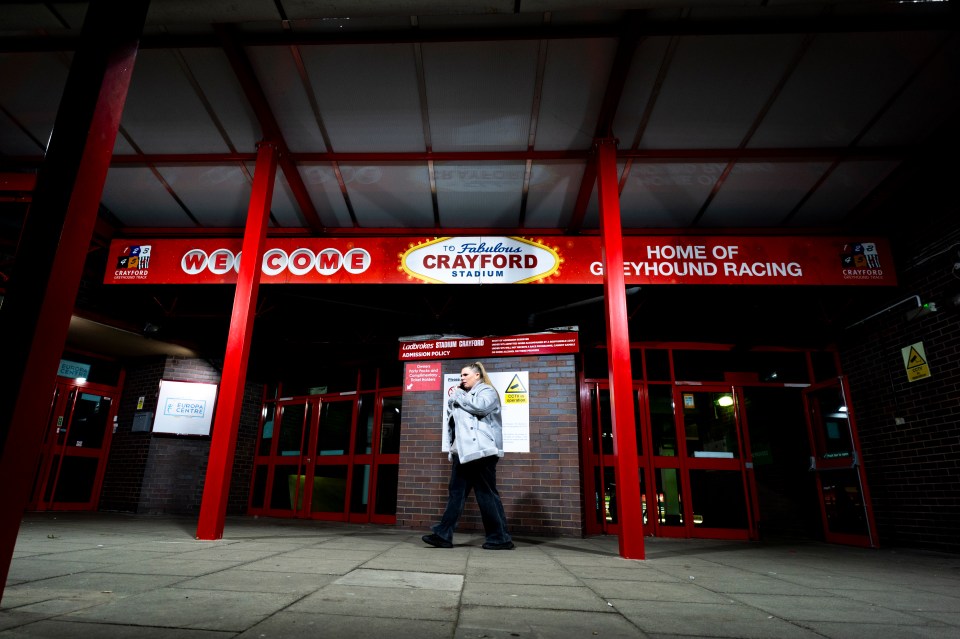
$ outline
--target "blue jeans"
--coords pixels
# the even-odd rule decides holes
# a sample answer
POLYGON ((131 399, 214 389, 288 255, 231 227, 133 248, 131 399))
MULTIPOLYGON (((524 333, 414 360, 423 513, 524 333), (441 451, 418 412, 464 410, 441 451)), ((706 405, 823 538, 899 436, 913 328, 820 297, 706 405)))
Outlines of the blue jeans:
POLYGON ((448 501, 440 523, 432 527, 433 532, 443 539, 452 543, 453 532, 463 511, 467 497, 473 489, 480 510, 487 543, 499 544, 511 541, 511 537, 507 531, 505 514, 500 496, 496 487, 496 466, 500 458, 496 455, 485 457, 462 465, 454 454, 448 490, 448 501))

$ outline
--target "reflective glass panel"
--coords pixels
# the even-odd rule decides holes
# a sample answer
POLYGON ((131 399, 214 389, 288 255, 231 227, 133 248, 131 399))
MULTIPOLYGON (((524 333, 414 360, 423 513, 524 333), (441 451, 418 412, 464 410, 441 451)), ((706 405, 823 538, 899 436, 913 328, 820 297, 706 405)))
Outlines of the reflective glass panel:
POLYGON ((674 404, 672 387, 664 385, 649 385, 648 388, 653 454, 659 456, 677 456, 676 427, 674 413, 674 404))
POLYGON ((666 468, 656 470, 657 496, 658 519, 660 526, 683 526, 683 509, 681 483, 678 469, 666 468))
POLYGON ((694 526, 707 528, 746 529, 748 524, 742 477, 740 471, 712 470, 699 470, 691 469, 689 473, 694 526))
POLYGON ((315 469, 313 492, 311 506, 311 512, 344 512, 347 481, 347 465, 322 466, 318 465, 315 469))
POLYGON ((354 465, 350 500, 351 504, 350 513, 366 513, 368 505, 368 498, 370 486, 370 465, 354 465))
POLYGON ((251 508, 262 508, 264 504, 267 480, 268 466, 264 465, 258 465, 255 471, 251 497, 251 508))
POLYGON ((99 457, 83 457, 65 456, 60 467, 56 490, 54 494, 54 501, 58 502, 81 503, 86 503, 90 501, 99 461, 99 457))
POLYGON ((370 394, 360 395, 358 406, 358 412, 354 454, 368 454, 372 453, 372 443, 374 423, 374 395, 370 394))
POLYGON ((386 465, 378 465, 377 472, 377 482, 375 500, 375 513, 381 515, 396 515, 398 478, 398 472, 399 466, 394 464, 386 465))
POLYGON ((380 445, 380 453, 385 454, 398 454, 400 449, 400 442, 402 407, 402 401, 401 397, 385 397, 382 401, 380 445))
MULTIPOLYGON (((656 349, 648 349, 645 351, 646 369, 646 379, 649 381, 670 381, 669 351, 656 349)), ((635 373, 633 377, 638 377, 635 373)))
POLYGON ((353 401, 336 401, 334 402, 322 402, 317 447, 317 455, 344 455, 349 453, 350 436, 353 410, 353 401))
POLYGON ((683 415, 688 456, 695 457, 730 458, 738 458, 738 447, 736 425, 736 410, 731 392, 692 392, 684 390, 682 394, 683 415))
POLYGON ((304 477, 298 474, 298 465, 286 465, 274 467, 273 480, 269 506, 270 509, 288 510, 292 509, 294 504, 302 504, 302 498, 304 477))
POLYGON ((258 454, 264 456, 271 454, 271 445, 273 441, 274 428, 274 424, 276 408, 275 404, 269 404, 265 406, 265 416, 258 448, 258 454))
POLYGON ((826 513, 828 529, 834 533, 868 535, 868 529, 864 502, 860 488, 858 477, 855 469, 839 469, 822 472, 820 476, 823 487, 823 502, 826 513))
POLYGON ((824 459, 839 459, 852 457, 853 449, 847 407, 840 386, 830 386, 810 393, 809 397, 810 401, 815 403, 815 414, 817 418, 813 426, 818 456, 824 459))
POLYGON ((81 392, 75 404, 67 442, 67 445, 88 448, 100 448, 104 439, 112 400, 108 397, 81 392))
POLYGON ((302 454, 304 421, 306 413, 306 404, 290 404, 282 406, 281 411, 280 425, 278 437, 277 454, 283 456, 298 456, 302 454))

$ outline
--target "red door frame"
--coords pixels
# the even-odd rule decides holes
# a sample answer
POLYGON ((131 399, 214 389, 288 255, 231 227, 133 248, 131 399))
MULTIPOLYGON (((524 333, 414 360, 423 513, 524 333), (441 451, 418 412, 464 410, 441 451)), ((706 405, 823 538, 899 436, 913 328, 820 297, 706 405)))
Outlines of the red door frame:
POLYGON ((757 535, 751 496, 754 492, 748 485, 746 464, 749 458, 746 456, 749 444, 745 444, 745 422, 742 409, 743 399, 735 384, 717 383, 692 385, 678 384, 674 385, 674 398, 675 406, 681 409, 674 411, 677 431, 678 455, 681 477, 683 481, 682 489, 684 504, 684 527, 687 537, 723 539, 755 539, 757 535), (684 441, 686 432, 682 405, 684 392, 729 393, 734 399, 734 414, 738 457, 734 459, 689 457, 685 446, 679 444, 684 441), (692 497, 692 490, 689 479, 691 470, 718 470, 739 472, 744 492, 744 506, 748 524, 746 529, 731 529, 695 527, 692 497))
POLYGON ((811 455, 811 468, 815 474, 824 533, 826 542, 865 547, 879 547, 879 543, 867 479, 862 460, 862 455, 852 400, 849 390, 849 384, 845 375, 841 375, 833 379, 811 385, 802 391, 811 455), (821 473, 844 469, 855 469, 858 481, 866 519, 867 533, 863 535, 848 533, 838 533, 830 530, 825 501, 824 486, 821 473), (819 405, 811 401, 811 394, 829 388, 839 389, 847 410, 847 422, 853 455, 853 459, 846 458, 828 459, 821 454, 825 448, 821 431, 813 425, 820 422, 819 405))
MULTIPOLYGON (((381 465, 399 464, 399 454, 381 454, 379 450, 382 428, 382 417, 384 398, 402 396, 402 390, 397 389, 388 391, 319 395, 284 398, 270 403, 274 404, 273 434, 271 438, 270 451, 267 455, 256 454, 248 501, 248 514, 255 515, 364 523, 394 524, 397 515, 378 515, 375 511, 377 476, 381 465), (352 402, 349 449, 342 455, 317 455, 317 444, 321 422, 320 418, 322 406, 334 402, 352 402), (315 467, 319 466, 347 465, 347 472, 343 512, 310 512, 313 495, 315 467), (303 484, 298 483, 292 498, 293 509, 272 508, 270 503, 273 487, 275 467, 297 465, 297 475, 306 477, 303 484), (289 406, 304 406, 299 456, 283 455, 277 450, 284 412, 289 406), (371 437, 371 453, 355 451, 358 424, 359 402, 365 400, 374 401, 374 426, 371 437), (367 497, 367 508, 362 512, 352 512, 350 507, 353 488, 353 474, 366 464, 371 468, 367 497), (256 477, 258 467, 266 467, 266 475, 263 506, 253 506, 256 477), (298 503, 302 504, 299 510, 294 506, 298 503)), ((257 442, 261 441, 266 420, 266 409, 261 415, 257 442)))
MULTIPOLYGON (((604 515, 598 523, 593 518, 594 511, 589 499, 599 499, 601 511, 605 512, 606 506, 604 480, 606 469, 615 469, 615 453, 604 453, 602 440, 597 442, 597 451, 593 452, 594 435, 601 435, 602 417, 600 413, 600 402, 592 400, 591 391, 595 391, 597 399, 603 390, 609 392, 609 383, 606 379, 580 382, 581 448, 584 463, 583 482, 586 534, 620 534, 620 522, 608 522, 604 515), (600 469, 600 486, 595 479, 596 469, 600 469)), ((648 427, 646 423, 646 400, 642 382, 633 382, 633 395, 637 403, 637 418, 640 424, 638 430, 641 452, 638 456, 639 472, 644 482, 640 492, 641 510, 644 520, 643 531, 646 536, 654 534, 654 518, 650 516, 648 509, 653 502, 646 495, 650 492, 651 478, 648 454, 650 448, 648 427)))
MULTIPOLYGON (((645 515, 644 534, 658 537, 736 539, 757 539, 759 535, 756 514, 758 507, 754 479, 749 464, 751 458, 742 390, 739 386, 722 383, 689 385, 671 385, 675 406, 682 406, 682 396, 685 391, 731 393, 735 403, 736 431, 738 454, 737 459, 689 458, 683 445, 685 430, 682 411, 674 410, 674 423, 678 452, 676 456, 656 456, 652 450, 649 396, 645 382, 634 382, 633 390, 639 412, 641 452, 638 456, 639 468, 644 480, 645 515), (744 529, 703 528, 694 526, 691 488, 689 480, 689 470, 739 470, 743 485, 748 526, 744 529), (683 524, 678 527, 660 524, 655 474, 662 469, 675 469, 680 477, 683 524)), ((602 418, 599 413, 599 401, 593 402, 592 390, 598 399, 600 392, 609 388, 606 380, 580 380, 581 433, 586 534, 620 534, 620 524, 606 521, 604 516, 599 523, 594 520, 592 499, 599 499, 602 513, 605 506, 603 478, 605 469, 613 466, 613 455, 604 454, 602 442, 598 442, 596 453, 593 446, 595 434, 599 434, 602 418), (600 469, 600 486, 595 477, 596 469, 600 469)))
POLYGON ((34 489, 27 507, 30 510, 77 511, 93 511, 97 509, 111 443, 115 420, 119 406, 120 391, 117 387, 78 381, 74 379, 58 377, 51 404, 38 465, 34 489), (100 447, 96 449, 68 445, 77 400, 84 391, 111 399, 110 408, 105 422, 103 438, 100 447), (66 457, 97 458, 98 462, 88 502, 63 502, 47 501, 44 497, 49 489, 53 497, 63 462, 66 457), (62 426, 63 444, 56 442, 62 426), (49 486, 52 471, 54 487, 49 486), (56 469, 53 468, 54 459, 58 460, 56 469))
POLYGON ((399 466, 400 458, 399 451, 395 453, 383 453, 382 448, 382 436, 384 404, 388 398, 402 398, 403 393, 401 388, 390 390, 383 390, 375 393, 375 405, 374 426, 372 438, 372 455, 370 485, 368 495, 368 522, 379 524, 396 524, 396 513, 390 514, 380 514, 376 513, 378 482, 381 466, 399 466))

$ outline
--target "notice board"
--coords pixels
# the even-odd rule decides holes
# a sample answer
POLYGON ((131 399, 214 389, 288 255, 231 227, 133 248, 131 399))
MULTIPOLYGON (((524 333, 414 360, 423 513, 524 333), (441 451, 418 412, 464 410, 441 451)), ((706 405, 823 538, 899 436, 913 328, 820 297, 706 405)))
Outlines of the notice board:
POLYGON ((184 382, 161 380, 156 414, 153 425, 153 432, 180 435, 195 435, 206 436, 210 435, 213 414, 217 392, 217 385, 212 383, 184 382))

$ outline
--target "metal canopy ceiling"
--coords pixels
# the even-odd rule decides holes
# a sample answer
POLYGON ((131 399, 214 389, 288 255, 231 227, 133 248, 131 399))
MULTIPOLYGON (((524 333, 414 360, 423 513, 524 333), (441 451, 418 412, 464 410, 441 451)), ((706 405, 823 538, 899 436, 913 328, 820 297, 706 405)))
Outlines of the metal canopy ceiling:
MULTIPOLYGON (((617 138, 623 227, 628 234, 678 228, 682 232, 842 232, 870 230, 874 212, 904 187, 904 170, 936 148, 939 133, 960 110, 960 39, 951 2, 757 2, 509 0, 416 0, 328 2, 301 0, 152 0, 102 201, 97 243, 114 237, 242 233, 258 141, 270 136, 280 142, 282 157, 271 217, 271 234, 446 234, 484 229, 505 234, 596 233, 599 225, 591 147, 596 138, 617 138)), ((88 3, 22 2, 0 7, 0 200, 6 203, 29 200, 17 177, 34 172, 41 162, 88 3)), ((12 255, 16 225, 8 212, 1 250, 12 255)))

